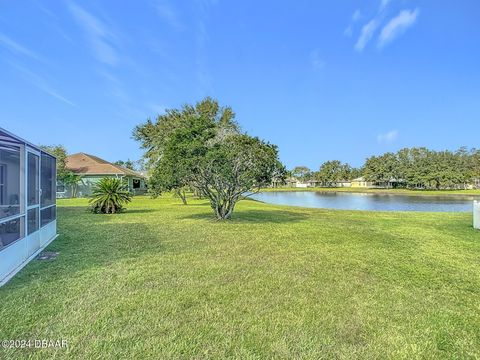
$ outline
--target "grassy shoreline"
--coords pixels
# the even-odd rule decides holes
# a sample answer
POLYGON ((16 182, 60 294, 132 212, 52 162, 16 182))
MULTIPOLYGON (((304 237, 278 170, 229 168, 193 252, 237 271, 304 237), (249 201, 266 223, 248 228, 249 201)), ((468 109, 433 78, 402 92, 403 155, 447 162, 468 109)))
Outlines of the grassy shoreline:
POLYGON ((58 359, 79 358, 115 359, 120 358, 334 358, 351 359, 476 358, 480 356, 480 322, 478 265, 480 261, 480 232, 473 230, 469 213, 394 213, 313 209, 271 205, 250 201, 240 201, 231 222, 214 222, 208 202, 190 199, 190 205, 182 206, 179 199, 166 196, 157 199, 136 196, 125 213, 114 215, 96 215, 86 211, 87 199, 58 200, 58 238, 47 249, 61 253, 56 261, 33 261, 0 291, 0 333, 3 339, 67 339, 69 349, 0 349, 0 358, 58 359))
POLYGON ((288 192, 299 191, 308 191, 331 192, 340 192, 363 193, 381 194, 390 195, 403 195, 436 196, 476 196, 480 197, 480 189, 468 190, 420 190, 398 189, 378 189, 356 188, 325 188, 321 187, 303 188, 290 188, 282 187, 280 188, 270 188, 262 189, 263 192, 280 191, 288 192))

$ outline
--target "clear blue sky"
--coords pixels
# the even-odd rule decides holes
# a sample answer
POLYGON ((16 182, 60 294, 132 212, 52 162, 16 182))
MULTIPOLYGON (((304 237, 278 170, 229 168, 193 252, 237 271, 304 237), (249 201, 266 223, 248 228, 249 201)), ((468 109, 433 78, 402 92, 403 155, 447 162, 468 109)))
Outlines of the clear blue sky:
POLYGON ((140 158, 142 153, 130 135, 133 127, 167 108, 174 108, 210 95, 233 108, 242 127, 252 135, 257 135, 279 146, 282 159, 287 166, 306 165, 316 170, 324 160, 337 159, 359 166, 367 156, 410 146, 425 146, 437 149, 480 146, 480 1, 413 1, 408 0, 342 1, 221 1, 92 1, 0 0, 0 126, 38 144, 65 144, 70 152, 88 152, 109 160, 140 158))

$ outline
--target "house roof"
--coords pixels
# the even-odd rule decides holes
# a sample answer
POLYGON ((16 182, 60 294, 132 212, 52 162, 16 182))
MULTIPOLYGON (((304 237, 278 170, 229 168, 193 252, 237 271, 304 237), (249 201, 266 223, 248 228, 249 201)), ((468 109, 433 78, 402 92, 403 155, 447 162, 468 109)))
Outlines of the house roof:
POLYGON ((75 173, 85 175, 125 175, 139 177, 143 178, 144 176, 135 171, 114 164, 95 156, 84 153, 75 153, 77 154, 70 155, 66 157, 66 168, 75 173))

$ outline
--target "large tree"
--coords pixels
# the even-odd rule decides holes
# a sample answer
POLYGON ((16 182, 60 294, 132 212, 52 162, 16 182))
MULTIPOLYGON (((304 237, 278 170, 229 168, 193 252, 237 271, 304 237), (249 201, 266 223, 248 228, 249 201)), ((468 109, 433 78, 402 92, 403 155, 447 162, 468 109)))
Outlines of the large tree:
POLYGON ((312 176, 312 171, 306 166, 302 166, 297 166, 290 171, 292 172, 290 172, 293 177, 301 181, 307 181, 311 179, 313 175, 312 176))
POLYGON ((261 188, 270 184, 273 178, 277 178, 283 174, 284 169, 278 159, 277 147, 261 140, 242 133, 234 119, 234 114, 230 107, 220 107, 217 101, 207 98, 193 106, 187 105, 177 110, 168 110, 165 114, 158 117, 156 123, 149 120, 144 124, 136 127, 134 131, 135 138, 140 141, 146 151, 145 156, 151 170, 150 187, 155 195, 167 190, 174 190, 181 193, 185 187, 189 187, 202 196, 208 198, 217 219, 230 219, 236 204, 241 198, 252 194, 261 188))
POLYGON ((330 186, 336 186, 339 181, 345 180, 349 180, 352 175, 352 170, 351 166, 347 163, 343 163, 338 160, 333 160, 331 161, 327 161, 320 166, 319 170, 316 174, 316 179, 322 182, 323 185, 330 186))

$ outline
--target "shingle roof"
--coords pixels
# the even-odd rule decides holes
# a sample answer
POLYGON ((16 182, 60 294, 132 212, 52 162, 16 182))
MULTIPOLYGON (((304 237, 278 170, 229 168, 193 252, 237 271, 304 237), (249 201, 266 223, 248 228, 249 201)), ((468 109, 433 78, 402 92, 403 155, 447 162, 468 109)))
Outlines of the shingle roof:
POLYGON ((95 175, 127 175, 132 176, 139 177, 143 178, 144 176, 134 171, 111 163, 98 157, 84 153, 77 153, 66 157, 66 168, 71 171, 78 174, 95 175))

